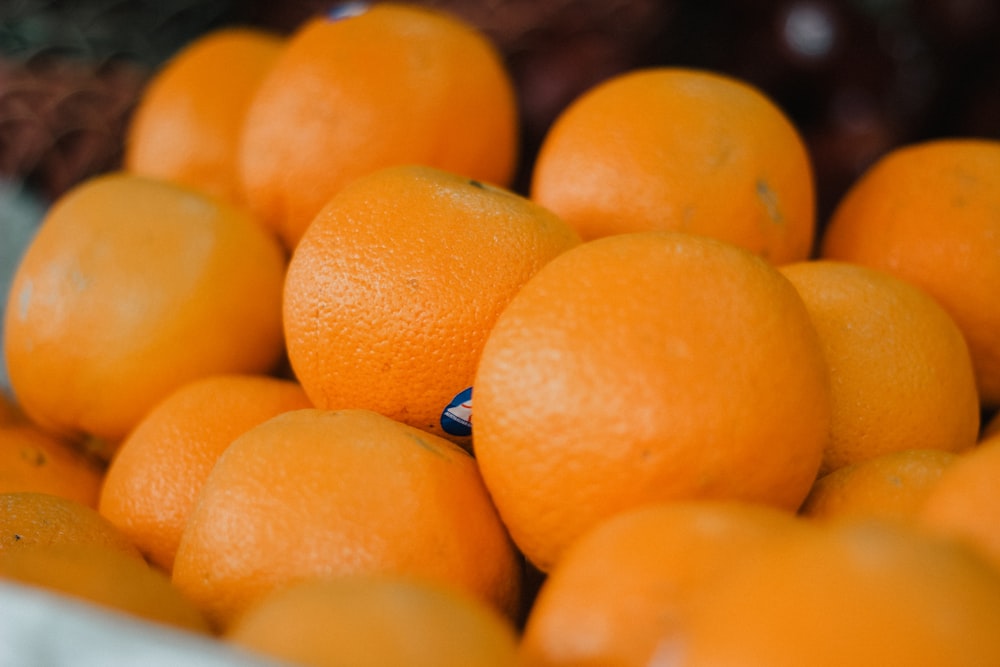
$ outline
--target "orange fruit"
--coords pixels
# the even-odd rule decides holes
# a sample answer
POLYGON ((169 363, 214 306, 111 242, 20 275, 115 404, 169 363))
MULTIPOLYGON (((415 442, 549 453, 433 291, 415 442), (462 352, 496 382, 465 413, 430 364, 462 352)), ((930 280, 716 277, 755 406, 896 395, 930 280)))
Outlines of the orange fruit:
POLYGON ((116 549, 137 559, 141 558, 139 551, 125 535, 92 507, 65 497, 39 492, 0 492, 0 553, 22 549, 63 545, 74 546, 96 545, 116 549))
POLYGON ((207 478, 181 538, 174 563, 173 580, 221 629, 269 591, 315 576, 382 573, 417 576, 454 585, 510 614, 517 606, 521 571, 519 559, 482 483, 474 460, 458 445, 369 411, 305 409, 284 413, 244 432, 224 452, 207 478))
POLYGON ((237 166, 244 117, 255 91, 283 46, 282 38, 260 29, 240 26, 213 30, 191 41, 155 72, 142 92, 128 126, 122 163, 127 171, 189 186, 238 204, 243 204, 243 192, 237 166))
POLYGON ((576 234, 560 219, 521 196, 450 173, 419 166, 386 167, 357 180, 332 199, 305 233, 289 264, 285 286, 284 322, 290 366, 316 407, 325 409, 364 408, 467 445, 470 431, 467 397, 484 340, 503 307, 524 283, 549 260, 580 242, 576 234))
POLYGON ((1000 148, 1000 141, 971 139, 942 139, 899 147, 884 156, 859 177, 837 206, 822 237, 821 252, 825 258, 844 260, 885 270, 917 285, 936 298, 952 316, 969 343, 981 400, 985 406, 1000 407, 1000 307, 995 288, 1000 282, 1000 148))
POLYGON ((449 14, 426 8, 386 2, 338 17, 336 10, 303 23, 292 35, 253 98, 244 125, 239 165, 248 201, 253 211, 279 234, 289 248, 294 247, 305 229, 329 198, 354 179, 382 167, 401 164, 424 164, 503 186, 510 184, 517 161, 518 121, 513 85, 495 45, 470 25, 449 14))
POLYGON ((151 409, 123 442, 109 465, 101 491, 99 510, 138 546, 150 561, 169 572, 172 566, 178 543, 199 491, 217 459, 234 439, 253 426, 286 411, 312 407, 298 383, 266 376, 246 375, 213 375, 193 381, 180 387, 151 409))
POLYGON ((7 395, 5 391, 0 390, 0 426, 6 427, 7 425, 21 424, 27 421, 23 413, 17 405, 13 398, 7 395))
POLYGON ((16 425, 0 425, 0 492, 32 491, 55 494, 96 508, 104 470, 96 461, 86 456, 71 443, 50 434, 27 422, 16 425))
POLYGON ((819 531, 798 531, 757 554, 704 591, 677 643, 662 650, 677 664, 692 667, 730 665, 809 666, 822 667, 902 665, 913 667, 1000 665, 1000 635, 995 631, 1000 614, 1000 575, 983 561, 956 544, 931 538, 900 523, 848 522, 819 531))
POLYGON ((892 274, 849 263, 828 260, 800 262, 780 268, 801 294, 819 334, 830 369, 833 413, 830 438, 820 474, 885 453, 907 449, 936 449, 955 452, 973 446, 978 436, 980 413, 975 377, 967 344, 958 326, 945 310, 924 291, 892 274))
POLYGON ((757 505, 707 501, 647 505, 628 511, 603 522, 571 545, 544 582, 527 619, 519 651, 521 666, 566 665, 615 665, 621 667, 658 664, 658 647, 669 644, 681 626, 687 608, 707 584, 728 572, 730 568, 790 530, 801 530, 805 524, 788 512, 757 505))
POLYGON ((812 164, 801 136, 780 108, 752 84, 721 74, 677 67, 658 67, 626 72, 598 84, 568 105, 558 116, 544 138, 534 165, 530 189, 532 198, 564 218, 587 240, 618 233, 652 230, 677 230, 707 235, 740 245, 778 264, 807 258, 812 250, 815 233, 815 198, 812 164))
POLYGON ((283 354, 280 299, 286 261, 279 244, 248 215, 225 203, 192 190, 135 175, 113 173, 93 178, 75 187, 53 205, 16 271, 5 319, 6 352, 12 388, 24 412, 47 429, 72 436, 90 434, 107 442, 106 456, 154 404, 179 385, 198 377, 223 372, 264 372, 276 367, 283 354))
POLYGON ((454 589, 424 581, 374 575, 328 579, 311 579, 271 593, 247 610, 226 633, 225 638, 230 643, 263 655, 301 665, 322 666, 349 665, 355 667, 508 667, 514 664, 517 637, 510 621, 479 600, 454 589))
POLYGON ((211 630, 204 618, 193 604, 181 595, 164 573, 149 566, 143 560, 106 546, 95 544, 63 544, 24 550, 10 550, 0 553, 0 578, 38 587, 141 619, 193 632, 207 633, 211 630))
POLYGON ((873 517, 908 520, 916 516, 926 496, 943 473, 960 456, 954 452, 922 449, 904 449, 883 454, 844 466, 820 477, 816 482, 800 509, 802 516, 820 519, 851 517, 873 517))
POLYGON ((614 235, 586 242, 551 261, 524 285, 498 319, 487 340, 475 378, 474 447, 484 480, 515 542, 533 563, 546 572, 571 542, 596 523, 626 509, 649 502, 690 499, 745 500, 793 510, 800 506, 815 478, 829 430, 829 390, 825 359, 807 312, 795 289, 773 265, 744 249, 708 237, 678 232, 656 231, 614 235))
POLYGON ((1000 532, 997 528, 1000 523, 1000 490, 996 484, 1000 471, 1000 436, 993 436, 982 441, 975 449, 965 452, 946 470, 928 492, 919 513, 921 523, 946 536, 966 542, 986 555, 1000 569, 1000 532))

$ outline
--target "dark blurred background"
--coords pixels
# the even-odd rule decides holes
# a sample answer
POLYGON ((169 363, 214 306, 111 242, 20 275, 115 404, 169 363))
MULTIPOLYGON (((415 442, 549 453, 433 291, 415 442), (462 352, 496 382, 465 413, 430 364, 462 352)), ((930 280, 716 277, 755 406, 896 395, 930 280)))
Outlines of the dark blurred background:
MULTIPOLYGON (((533 154, 552 119, 576 95, 606 77, 631 68, 663 64, 701 67, 735 75, 759 86, 787 112, 805 137, 816 167, 821 223, 846 186, 877 156, 896 145, 939 136, 970 135, 1000 139, 1000 4, 994 0, 483 0, 425 0, 421 3, 451 10, 491 35, 507 61, 520 93, 523 122, 523 158, 516 188, 525 192, 533 154)), ((44 205, 81 179, 118 166, 124 128, 147 79, 164 60, 194 37, 222 25, 251 24, 287 34, 308 17, 340 3, 327 0, 0 0, 0 181, 44 205)))

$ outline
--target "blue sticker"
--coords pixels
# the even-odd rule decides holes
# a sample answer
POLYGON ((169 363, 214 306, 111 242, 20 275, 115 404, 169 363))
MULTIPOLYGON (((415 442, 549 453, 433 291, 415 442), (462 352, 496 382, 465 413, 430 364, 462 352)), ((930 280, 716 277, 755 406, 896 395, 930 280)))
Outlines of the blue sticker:
POLYGON ((335 21, 360 15, 366 12, 371 7, 369 2, 358 1, 356 2, 347 2, 334 6, 327 11, 326 16, 329 20, 335 21))
POLYGON ((443 411, 440 420, 441 427, 446 433, 456 436, 471 436, 472 428, 472 386, 456 395, 443 411))

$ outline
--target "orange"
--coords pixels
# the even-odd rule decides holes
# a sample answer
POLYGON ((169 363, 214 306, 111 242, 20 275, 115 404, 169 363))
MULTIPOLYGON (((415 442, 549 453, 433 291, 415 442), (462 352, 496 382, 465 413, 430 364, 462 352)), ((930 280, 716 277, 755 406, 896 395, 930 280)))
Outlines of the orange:
POLYGON ((446 13, 421 7, 385 2, 337 18, 336 10, 303 23, 293 34, 254 96, 245 121, 239 165, 250 207, 291 249, 327 200, 353 179, 386 166, 415 163, 435 167, 503 186, 509 185, 517 162, 518 120, 513 84, 495 45, 470 25, 446 13))
POLYGON ((958 454, 942 450, 904 449, 883 454, 845 466, 819 477, 799 511, 803 516, 820 519, 875 516, 880 518, 908 520, 916 516, 926 496, 945 470, 958 458, 958 454))
POLYGON ((973 446, 978 436, 980 411, 975 378, 967 344, 958 326, 945 310, 924 291, 888 273, 853 264, 828 260, 803 262, 782 267, 782 272, 790 279, 803 298, 819 334, 830 369, 833 412, 830 441, 825 451, 821 474, 882 454, 907 449, 937 449, 955 452, 973 446))
POLYGON ((613 235, 587 242, 555 258, 524 285, 498 319, 487 340, 475 378, 474 448, 484 479, 515 542, 533 563, 546 572, 573 540, 600 521, 629 508, 649 502, 691 499, 745 500, 795 510, 804 499, 816 475, 829 430, 830 398, 825 359, 807 312, 795 289, 772 264, 744 249, 709 237, 678 232, 655 231, 613 235))
POLYGON ((140 553, 133 543, 119 530, 92 507, 65 497, 39 492, 0 492, 0 553, 16 550, 65 545, 71 547, 93 545, 112 548, 139 559, 140 553))
POLYGON ((936 298, 953 317, 969 343, 981 400, 985 406, 1000 408, 1000 304, 994 287, 1000 283, 1000 150, 1000 140, 942 139, 897 148, 884 156, 859 177, 837 206, 823 235, 821 250, 824 257, 849 261, 888 271, 922 288, 936 298))
POLYGON ((226 641, 261 654, 300 665, 370 667, 508 667, 515 665, 516 636, 510 621, 482 602, 459 591, 424 581, 382 576, 359 576, 342 578, 306 580, 289 588, 273 592, 251 607, 226 634, 226 641))
POLYGON ((243 203, 242 183, 238 174, 237 163, 244 116, 257 87, 282 48, 284 41, 277 36, 257 28, 231 27, 211 31, 190 42, 154 73, 142 93, 127 129, 123 159, 124 168, 131 172, 183 184, 235 203, 243 203))
POLYGON ((99 510, 138 546, 150 561, 169 572, 181 535, 198 493, 216 460, 234 439, 250 428, 284 411, 312 407, 300 386, 292 381, 256 375, 214 375, 193 381, 178 388, 147 413, 118 449, 106 473, 100 497, 99 510))
POLYGON ((482 346, 500 311, 524 283, 549 260, 579 243, 579 238, 563 221, 521 196, 450 173, 417 165, 385 168, 361 178, 335 196, 310 226, 290 261, 285 285, 284 322, 288 353, 292 369, 316 407, 328 409, 357 408, 373 410, 391 418, 465 444, 469 442, 468 395, 482 346))
POLYGON ((102 454, 107 456, 151 407, 173 389, 197 377, 224 372, 264 372, 276 367, 283 353, 280 304, 285 262, 280 246, 257 222, 236 208, 195 191, 140 176, 114 172, 88 180, 61 197, 49 211, 16 272, 5 319, 6 353, 11 384, 24 413, 46 428, 70 436, 93 435, 108 443, 102 454))
POLYGON ((964 453, 944 472, 930 490, 920 510, 919 517, 923 524, 946 536, 963 541, 978 549, 1000 569, 1000 532, 997 528, 1000 523, 1000 489, 996 483, 1000 473, 1000 436, 993 436, 984 440, 974 449, 964 453))
POLYGON ((521 569, 519 559, 482 483, 474 460, 458 445, 369 411, 305 409, 284 413, 246 431, 229 446, 209 474, 183 534, 174 563, 173 580, 221 629, 268 592, 316 576, 380 573, 419 576, 458 587, 510 614, 517 607, 521 569))
POLYGON ((775 667, 824 667, 902 665, 909 667, 1000 665, 1000 635, 995 631, 1000 614, 1000 575, 979 558, 954 543, 932 539, 899 523, 852 522, 816 532, 800 531, 756 554, 703 592, 679 641, 662 649, 675 663, 686 667, 752 665, 775 667))
POLYGON ((721 502, 704 501, 646 505, 606 520, 574 543, 545 580, 528 617, 519 651, 520 664, 525 667, 549 665, 614 665, 621 667, 659 664, 656 650, 670 641, 681 626, 688 605, 699 596, 702 589, 736 564, 789 531, 802 529, 805 524, 788 512, 762 506, 721 502))
POLYGON ((193 604, 179 593, 165 574, 147 565, 143 560, 106 546, 94 544, 62 544, 27 550, 13 550, 0 553, 0 578, 40 587, 134 617, 197 633, 207 633, 211 630, 204 618, 193 604))
POLYGON ((0 390, 0 426, 4 426, 23 423, 27 420, 12 397, 8 396, 5 391, 0 390))
POLYGON ((104 470, 96 461, 86 456, 70 443, 45 432, 27 421, 16 425, 0 425, 0 492, 31 491, 55 494, 96 508, 104 470))
POLYGON ((587 240, 618 233, 651 230, 678 230, 707 235, 740 245, 778 264, 807 258, 812 250, 815 233, 815 197, 811 159, 796 128, 776 104, 751 84, 719 73, 674 67, 658 67, 627 72, 613 77, 589 89, 562 111, 544 137, 532 172, 531 197, 564 218, 587 240))

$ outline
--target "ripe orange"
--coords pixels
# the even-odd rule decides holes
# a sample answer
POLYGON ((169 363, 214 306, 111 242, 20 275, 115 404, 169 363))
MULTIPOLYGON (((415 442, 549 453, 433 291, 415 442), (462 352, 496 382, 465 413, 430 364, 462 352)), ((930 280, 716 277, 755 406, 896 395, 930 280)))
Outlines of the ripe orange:
POLYGON ((265 372, 276 366, 283 352, 280 303, 285 261, 279 244, 247 215, 229 205, 195 191, 135 175, 111 173, 84 182, 59 199, 50 210, 16 272, 5 320, 6 352, 11 384, 23 411, 44 427, 70 436, 93 435, 107 442, 106 456, 154 404, 179 385, 203 375, 226 372, 265 372))
POLYGON ((811 253, 815 234, 815 198, 812 165, 801 136, 779 107, 751 84, 721 74, 675 67, 660 67, 627 72, 599 84, 570 104, 551 126, 539 150, 532 175, 531 197, 564 218, 587 240, 616 233, 651 230, 678 230, 708 235, 745 247, 777 264, 804 259, 811 253))
POLYGON ((504 186, 509 185, 515 167, 518 137, 518 119, 512 82, 494 45, 471 26, 448 14, 422 7, 380 2, 346 17, 321 16, 306 22, 293 34, 254 97, 245 122, 240 160, 241 176, 251 209, 279 234, 289 248, 293 248, 307 226, 331 196, 355 178, 389 165, 419 163, 504 186))
POLYGON ((659 664, 656 650, 670 642, 681 627, 688 608, 706 585, 727 573, 732 567, 790 530, 802 530, 805 525, 788 512, 757 505, 702 501, 648 505, 625 512, 602 523, 573 544, 545 580, 529 615, 520 646, 519 663, 525 667, 551 665, 612 665, 622 667, 659 664))
POLYGON ((237 204, 243 204, 243 194, 237 166, 244 116, 257 87, 285 43, 277 36, 256 28, 232 27, 206 33, 187 45, 154 74, 143 91, 129 125, 124 147, 123 164, 128 171, 189 186, 237 204))
POLYGON ((824 667, 902 665, 909 667, 972 666, 1000 664, 1000 633, 995 632, 1000 614, 1000 574, 957 544, 931 538, 898 522, 852 522, 830 526, 828 530, 795 532, 742 564, 703 593, 679 642, 663 649, 677 664, 692 667, 731 665, 767 665, 771 667, 824 667))
POLYGON ((974 445, 978 436, 980 411, 975 378, 968 347, 958 326, 945 310, 924 291, 891 274, 850 263, 826 260, 795 263, 781 268, 800 293, 819 334, 830 369, 833 413, 830 439, 821 468, 821 474, 886 453, 908 449, 936 449, 956 452, 974 445))
POLYGON ((210 629, 205 619, 191 602, 182 596, 161 571, 152 568, 143 560, 106 546, 95 544, 61 544, 27 550, 10 550, 0 553, 0 577, 25 584, 37 586, 143 619, 198 633, 208 633, 210 629))
POLYGON ((521 568, 517 555, 483 485, 474 460, 462 448, 446 440, 364 410, 327 411, 308 409, 284 413, 248 430, 228 447, 208 476, 181 539, 174 564, 173 580, 221 629, 268 592, 314 576, 381 573, 419 576, 457 586, 509 613, 517 608, 521 568))
POLYGON ((915 284, 934 296, 953 317, 969 343, 982 403, 990 407, 1000 407, 1000 301, 996 297, 996 285, 1000 285, 1000 161, 1000 141, 965 139, 942 139, 898 148, 887 154, 860 177, 839 203, 823 235, 821 250, 824 257, 849 261, 888 271, 915 284))
POLYGON ((0 425, 5 427, 9 425, 21 424, 27 421, 23 413, 17 405, 13 398, 7 395, 5 391, 0 390, 0 425))
POLYGON ((244 375, 213 375, 184 384, 151 409, 132 431, 117 451, 105 475, 99 506, 100 511, 138 546, 150 561, 167 571, 171 570, 178 543, 199 491, 217 459, 234 439, 250 428, 285 411, 312 407, 298 383, 266 376, 244 375))
POLYGON ((1000 569, 1000 532, 997 528, 1000 523, 1000 489, 997 484, 1000 474, 1000 436, 993 436, 982 441, 975 449, 962 453, 931 488, 920 510, 919 517, 923 524, 948 537, 964 541, 979 550, 1000 569))
POLYGON ((294 373, 317 408, 365 408, 464 444, 469 442, 468 410, 463 408, 485 338, 502 309, 527 279, 552 258, 580 242, 578 237, 562 220, 519 195, 439 170, 418 166, 388 167, 359 179, 339 193, 313 222, 290 260, 285 286, 284 321, 288 355, 294 373))
POLYGON ((71 547, 79 545, 96 545, 116 549, 137 559, 142 559, 138 549, 125 535, 92 507, 65 497, 39 492, 0 492, 0 552, 64 545, 71 547))
POLYGON ((958 458, 958 454, 942 450, 904 449, 883 454, 842 467, 818 479, 800 509, 802 515, 810 518, 827 519, 850 517, 872 517, 909 520, 916 516, 925 498, 946 469, 958 458))
POLYGON ((71 499, 96 508, 104 470, 96 461, 86 456, 70 443, 45 432, 27 421, 16 425, 0 425, 0 492, 29 491, 48 493, 71 499))
POLYGON ((514 297, 489 334, 475 378, 474 449, 485 481, 515 541, 529 559, 545 572, 574 539, 603 519, 645 502, 688 499, 724 499, 757 502, 793 510, 802 503, 816 475, 829 430, 829 391, 825 359, 805 307, 792 285, 769 262, 739 247, 700 235, 664 231, 619 234, 587 242, 561 255, 540 270, 514 297))
POLYGON ((302 665, 349 665, 356 667, 509 667, 515 663, 516 637, 511 622, 490 607, 460 591, 424 581, 381 576, 359 576, 329 579, 311 579, 270 594, 247 610, 226 633, 226 641, 271 657, 302 665))

